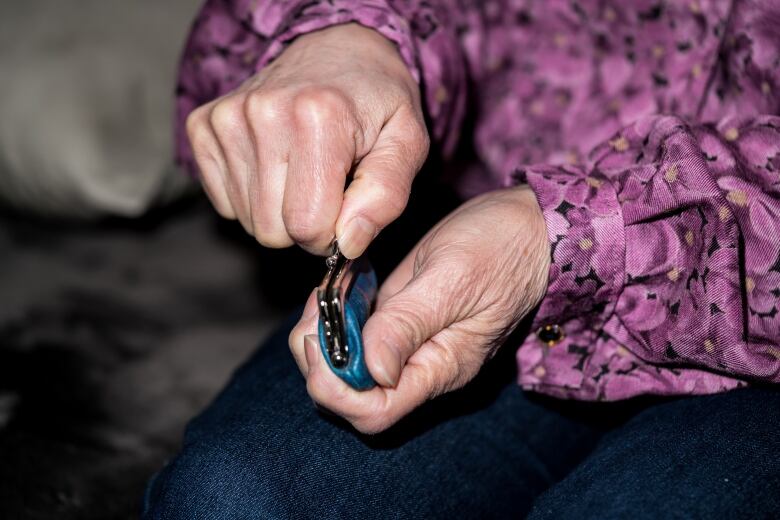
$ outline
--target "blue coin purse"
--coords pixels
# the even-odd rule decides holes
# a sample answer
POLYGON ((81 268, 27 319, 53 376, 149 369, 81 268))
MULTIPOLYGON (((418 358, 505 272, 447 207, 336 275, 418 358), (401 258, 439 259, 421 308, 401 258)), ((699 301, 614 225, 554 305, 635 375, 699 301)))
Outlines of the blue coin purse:
POLYGON ((362 330, 371 312, 377 292, 377 281, 375 273, 366 259, 348 260, 338 251, 338 247, 334 244, 334 254, 327 258, 328 272, 317 292, 319 311, 318 336, 322 353, 330 369, 340 378, 356 390, 368 390, 376 385, 365 364, 362 330))

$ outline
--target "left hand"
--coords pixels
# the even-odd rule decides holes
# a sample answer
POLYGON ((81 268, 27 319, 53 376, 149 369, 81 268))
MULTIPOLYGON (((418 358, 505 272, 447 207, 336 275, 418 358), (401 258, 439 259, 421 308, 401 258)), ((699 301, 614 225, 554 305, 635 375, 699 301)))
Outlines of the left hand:
POLYGON ((290 334, 290 348, 307 382, 307 390, 315 402, 348 420, 356 429, 364 433, 376 433, 386 429, 427 400, 463 386, 470 381, 524 316, 540 302, 547 288, 550 252, 543 215, 535 197, 527 186, 491 192, 468 201, 435 226, 407 256, 389 277, 379 291, 376 310, 364 327, 363 334, 367 367, 379 386, 368 391, 356 392, 330 371, 320 351, 316 334, 318 318, 315 293, 309 298, 301 320, 290 334))

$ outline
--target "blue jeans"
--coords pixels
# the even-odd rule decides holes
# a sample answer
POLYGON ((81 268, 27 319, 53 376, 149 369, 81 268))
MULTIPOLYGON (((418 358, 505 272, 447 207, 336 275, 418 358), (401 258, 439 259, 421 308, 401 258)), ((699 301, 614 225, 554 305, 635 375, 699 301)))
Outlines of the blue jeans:
POLYGON ((316 410, 286 345, 293 319, 240 368, 222 394, 188 426, 180 453, 149 482, 143 505, 144 519, 450 518, 649 518, 776 518, 780 513, 780 394, 775 388, 751 388, 713 396, 670 399, 642 399, 621 403, 584 403, 549 399, 524 392, 514 384, 514 361, 509 348, 488 364, 475 381, 462 390, 430 402, 388 432, 373 437, 358 435, 337 418, 316 410))

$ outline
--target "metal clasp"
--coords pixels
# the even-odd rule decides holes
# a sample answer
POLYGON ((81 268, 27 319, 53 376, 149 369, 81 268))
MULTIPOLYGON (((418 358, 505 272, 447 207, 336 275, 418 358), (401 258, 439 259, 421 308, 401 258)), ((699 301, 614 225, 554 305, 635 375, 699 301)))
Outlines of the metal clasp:
POLYGON ((353 274, 351 269, 352 261, 348 259, 340 252, 337 242, 333 242, 332 254, 325 260, 328 270, 322 282, 318 288, 317 294, 320 317, 323 323, 326 343, 326 350, 333 366, 337 368, 342 368, 347 365, 349 358, 349 346, 346 339, 344 309, 348 291, 353 274))

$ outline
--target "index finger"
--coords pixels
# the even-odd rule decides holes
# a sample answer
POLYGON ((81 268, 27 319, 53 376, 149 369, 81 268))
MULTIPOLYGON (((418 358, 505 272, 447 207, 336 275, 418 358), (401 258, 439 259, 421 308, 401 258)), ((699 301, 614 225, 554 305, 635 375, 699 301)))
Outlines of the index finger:
POLYGON ((355 159, 355 137, 347 130, 355 126, 343 102, 333 99, 336 95, 324 90, 311 93, 300 94, 294 103, 294 118, 296 130, 293 134, 282 206, 282 217, 289 236, 305 249, 316 254, 325 253, 335 236, 336 220, 341 210, 347 176, 355 159))

